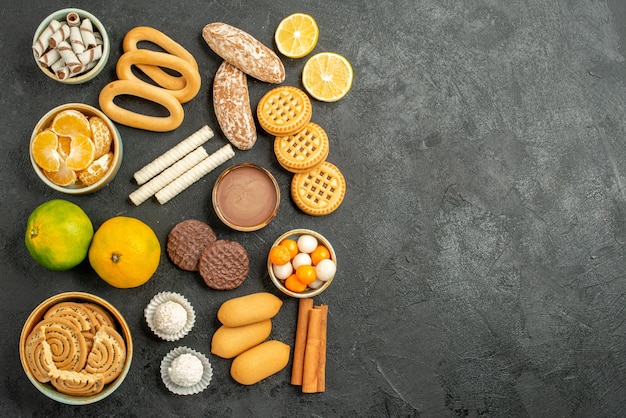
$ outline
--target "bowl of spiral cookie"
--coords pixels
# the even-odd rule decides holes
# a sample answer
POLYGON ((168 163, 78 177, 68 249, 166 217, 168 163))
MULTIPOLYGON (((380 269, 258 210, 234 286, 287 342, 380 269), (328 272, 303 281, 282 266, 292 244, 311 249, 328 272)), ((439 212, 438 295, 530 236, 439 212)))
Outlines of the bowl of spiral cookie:
POLYGON ((133 355, 133 344, 130 329, 124 318, 112 304, 101 298, 92 294, 81 292, 65 292, 48 298, 39 304, 28 317, 21 332, 19 347, 21 363, 26 375, 33 385, 44 395, 61 403, 73 405, 84 405, 97 402, 112 394, 123 382, 130 368, 133 355))

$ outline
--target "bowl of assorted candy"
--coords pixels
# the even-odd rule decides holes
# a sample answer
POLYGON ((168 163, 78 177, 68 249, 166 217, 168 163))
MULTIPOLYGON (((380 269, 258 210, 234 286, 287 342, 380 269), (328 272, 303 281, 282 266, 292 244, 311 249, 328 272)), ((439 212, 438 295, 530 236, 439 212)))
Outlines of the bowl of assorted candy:
POLYGON ((97 76, 103 69, 107 62, 110 50, 110 42, 105 27, 95 16, 84 10, 73 8, 67 8, 54 12, 43 20, 35 32, 32 44, 32 52, 38 66, 45 75, 57 81, 67 84, 77 84, 87 82, 97 76))
POLYGON ((307 229, 294 229, 283 234, 274 242, 268 254, 267 264, 268 272, 273 283, 283 293, 296 298, 307 298, 316 296, 326 290, 334 279, 337 268, 337 258, 333 247, 325 237, 314 231, 307 229))

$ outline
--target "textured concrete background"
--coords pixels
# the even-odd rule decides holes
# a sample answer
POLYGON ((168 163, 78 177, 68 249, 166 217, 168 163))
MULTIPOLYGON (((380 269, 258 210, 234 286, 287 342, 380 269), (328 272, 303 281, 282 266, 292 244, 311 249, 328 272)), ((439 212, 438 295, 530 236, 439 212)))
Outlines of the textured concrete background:
MULTIPOLYGON (((0 143, 2 201, 0 311, 5 333, 0 345, 0 416, 213 416, 620 417, 626 409, 626 290, 625 273, 626 207, 625 86, 626 5, 620 0, 442 1, 438 0, 372 1, 180 1, 164 5, 146 0, 66 3, 23 1, 0 5, 3 18, 1 48, 3 89, 0 99, 3 139, 0 143), (267 228, 252 234, 237 233, 220 224, 210 206, 210 192, 219 169, 164 206, 151 200, 136 208, 126 198, 135 188, 132 173, 206 123, 219 133, 206 147, 211 152, 223 145, 209 98, 212 78, 220 62, 199 36, 204 25, 219 20, 244 29, 270 46, 279 19, 298 10, 315 16, 322 31, 315 52, 336 51, 348 57, 355 69, 353 90, 337 104, 314 103, 313 120, 326 130, 331 140, 330 160, 342 169, 349 185, 345 201, 336 213, 317 219, 300 213, 289 198, 290 177, 273 158, 270 138, 262 133, 254 149, 238 153, 231 163, 252 161, 274 172, 283 192, 279 215, 267 228), (288 369, 252 387, 240 387, 227 375, 230 362, 211 356, 215 378, 205 393, 181 398, 167 392, 158 375, 159 361, 173 346, 186 345, 208 354, 218 305, 226 299, 261 290, 273 291, 263 265, 269 246, 283 231, 300 227, 311 228, 329 237, 338 252, 340 271, 331 288, 316 300, 329 305, 328 384, 325 394, 303 395, 289 383, 288 369), (200 94, 185 106, 186 120, 175 132, 157 134, 119 126, 126 147, 121 171, 110 186, 90 196, 66 197, 46 189, 31 170, 27 152, 28 138, 37 119, 57 104, 76 101, 96 105, 100 88, 115 78, 114 68, 125 32, 138 25, 154 26, 185 46, 197 59, 204 80, 200 94), (96 226, 114 215, 134 216, 151 225, 163 243, 170 229, 182 219, 197 218, 211 223, 220 238, 239 240, 251 253, 251 274, 243 285, 230 293, 207 289, 197 275, 176 269, 164 255, 155 277, 139 289, 123 290, 108 287, 86 264, 64 273, 47 272, 31 260, 22 241, 27 216, 39 203, 63 196, 83 207, 96 226), (49 401, 33 388, 21 369, 17 344, 22 325, 33 306, 54 293, 79 289, 104 297, 120 309, 133 329, 136 352, 130 374, 117 392, 94 406, 68 407, 49 401), (85 86, 63 86, 43 76, 33 63, 30 45, 35 28, 46 14, 67 6, 86 8, 105 23, 114 45, 106 71, 85 86), (175 344, 153 338, 142 319, 143 308, 154 294, 164 290, 181 292, 191 300, 200 318, 191 334, 175 344)), ((273 337, 292 344, 297 302, 287 298, 272 330, 273 337)), ((299 86, 303 60, 285 60, 287 84, 299 86)), ((253 107, 270 86, 251 80, 250 90, 253 107)))

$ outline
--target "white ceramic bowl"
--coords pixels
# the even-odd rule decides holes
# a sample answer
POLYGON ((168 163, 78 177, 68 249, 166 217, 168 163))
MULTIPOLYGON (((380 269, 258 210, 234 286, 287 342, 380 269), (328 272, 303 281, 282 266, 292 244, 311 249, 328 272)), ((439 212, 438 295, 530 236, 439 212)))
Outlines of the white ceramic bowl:
POLYGON ((83 73, 61 80, 57 76, 49 67, 40 61, 38 56, 34 49, 32 52, 37 65, 45 75, 59 82, 67 84, 80 84, 91 80, 99 74, 103 70, 107 63, 110 51, 110 41, 106 29, 99 19, 90 13, 84 10, 75 8, 66 8, 55 12, 46 17, 41 23, 35 32, 33 39, 33 46, 37 41, 41 34, 46 28, 52 20, 56 20, 60 22, 65 21, 68 14, 73 12, 78 14, 81 19, 88 18, 92 23, 94 32, 99 32, 102 38, 102 55, 93 68, 83 73))
POLYGON ((56 107, 45 114, 36 125, 31 136, 31 144, 36 135, 50 126, 54 118, 59 112, 69 109, 75 109, 80 111, 87 116, 97 116, 105 121, 111 132, 113 141, 112 142, 113 162, 107 173, 97 182, 88 186, 77 184, 69 186, 61 186, 54 183, 47 177, 35 161, 29 145, 29 153, 32 166, 37 175, 46 185, 55 190, 63 193, 76 195, 92 193, 107 185, 116 175, 121 165, 123 153, 123 147, 121 137, 115 125, 105 114, 95 107, 86 104, 76 103, 70 103, 56 107))
MULTIPOLYGON (((334 277, 324 283, 319 287, 315 289, 308 287, 303 292, 295 292, 290 290, 285 287, 283 280, 279 279, 274 273, 268 253, 267 263, 267 267, 270 278, 274 285, 282 292, 287 295, 297 298, 310 298, 318 295, 326 290, 330 285, 334 279, 334 277)), ((280 244, 283 240, 292 239, 297 241, 298 237, 305 234, 314 236, 318 241, 318 243, 324 245, 328 250, 330 254, 330 259, 334 261, 334 262, 337 267, 337 259, 336 254, 330 242, 323 236, 317 232, 307 229, 294 229, 283 234, 273 243, 272 248, 280 244)))
POLYGON ((124 318, 114 306, 102 298, 88 293, 78 292, 66 292, 50 297, 37 306, 28 317, 21 332, 19 349, 22 366, 29 380, 41 393, 50 398, 61 403, 75 405, 84 405, 94 403, 103 399, 112 394, 123 382, 130 368, 133 355, 133 343, 130 329, 124 318), (102 391, 96 395, 83 397, 64 394, 58 391, 49 383, 41 383, 33 376, 26 360, 26 340, 33 329, 43 318, 46 311, 58 303, 66 301, 95 303, 106 310, 116 322, 117 330, 124 339, 126 347, 126 361, 120 375, 113 381, 104 387, 102 391))

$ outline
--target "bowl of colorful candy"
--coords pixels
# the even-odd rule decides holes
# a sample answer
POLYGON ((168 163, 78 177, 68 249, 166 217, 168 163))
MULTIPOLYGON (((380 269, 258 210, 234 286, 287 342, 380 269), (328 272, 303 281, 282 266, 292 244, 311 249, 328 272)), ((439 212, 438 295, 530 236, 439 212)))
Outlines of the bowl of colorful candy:
POLYGON ((269 276, 276 287, 285 294, 297 298, 309 298, 320 294, 329 287, 335 276, 337 269, 337 259, 336 254, 330 242, 323 236, 317 232, 307 229, 294 229, 283 234, 274 242, 268 254, 267 265, 269 276))

